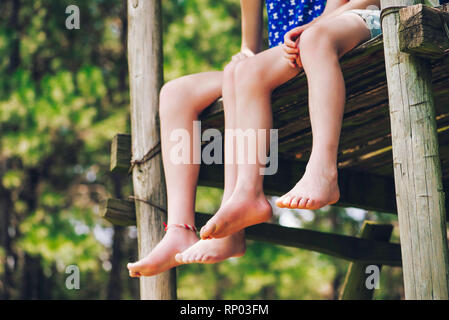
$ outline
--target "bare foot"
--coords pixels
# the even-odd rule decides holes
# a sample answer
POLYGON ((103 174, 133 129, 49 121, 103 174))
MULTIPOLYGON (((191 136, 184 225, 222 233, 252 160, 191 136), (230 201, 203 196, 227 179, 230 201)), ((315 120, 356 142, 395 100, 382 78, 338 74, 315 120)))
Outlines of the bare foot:
POLYGON ((336 203, 339 199, 340 195, 338 184, 337 173, 336 169, 328 169, 315 165, 316 166, 308 165, 306 171, 300 181, 295 186, 295 187, 276 201, 276 205, 281 208, 302 209, 307 209, 314 210, 319 209, 327 205, 336 203))
POLYGON ((252 225, 264 222, 270 219, 272 215, 272 208, 262 192, 258 193, 250 191, 240 190, 236 189, 228 200, 208 222, 203 227, 200 232, 201 239, 218 238, 222 238, 235 233, 251 225, 252 225))
POLYGON ((243 230, 224 238, 216 239, 200 240, 189 248, 181 253, 176 254, 175 258, 177 262, 181 264, 196 263, 201 263, 205 264, 212 263, 216 263, 232 257, 240 257, 244 255, 246 248, 244 230, 243 230))
POLYGON ((198 241, 198 238, 195 233, 189 230, 181 228, 169 228, 161 241, 147 256, 135 263, 128 263, 127 267, 129 270, 130 277, 148 276, 152 276, 163 272, 180 264, 174 259, 176 254, 184 251, 198 241))

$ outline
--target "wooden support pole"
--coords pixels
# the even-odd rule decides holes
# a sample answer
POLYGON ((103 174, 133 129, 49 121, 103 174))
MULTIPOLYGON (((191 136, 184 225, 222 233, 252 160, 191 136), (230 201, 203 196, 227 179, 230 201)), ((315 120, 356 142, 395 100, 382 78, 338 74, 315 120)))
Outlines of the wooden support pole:
MULTIPOLYGON (((127 4, 128 14, 128 54, 131 101, 132 153, 135 160, 140 160, 152 149, 160 142, 158 111, 159 99, 159 91, 163 83, 161 0, 128 0, 127 4)), ((166 208, 166 192, 161 155, 157 154, 150 160, 135 166, 133 170, 133 183, 135 196, 140 199, 150 200, 160 207, 166 208)), ((140 201, 136 201, 136 216, 138 232, 139 258, 146 256, 163 237, 163 221, 166 221, 166 214, 157 208, 140 201)), ((140 285, 141 299, 176 299, 176 271, 173 269, 156 276, 140 278, 140 285)))
POLYGON ((434 105, 431 87, 431 67, 429 61, 400 51, 399 40, 399 26, 400 22, 398 9, 384 9, 394 6, 408 6, 420 3, 415 0, 380 0, 384 11, 382 25, 384 41, 385 64, 388 86, 395 184, 402 253, 405 294, 406 299, 448 299, 449 285, 449 271, 444 196, 436 126, 434 105))
MULTIPOLYGON (((341 300, 371 300, 373 297, 375 289, 368 289, 366 285, 367 274, 366 273, 366 268, 370 265, 364 263, 356 262, 352 262, 349 266, 343 287, 340 297, 341 300)), ((370 221, 365 221, 362 227, 360 237, 363 239, 382 241, 388 242, 391 236, 394 227, 390 224, 380 224, 370 221)), ((380 271, 382 265, 376 264, 380 271)))

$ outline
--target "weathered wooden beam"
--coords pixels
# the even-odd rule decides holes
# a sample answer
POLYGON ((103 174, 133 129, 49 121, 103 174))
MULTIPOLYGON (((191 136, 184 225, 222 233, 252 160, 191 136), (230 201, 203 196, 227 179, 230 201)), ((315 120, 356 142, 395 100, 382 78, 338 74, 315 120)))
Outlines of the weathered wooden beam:
POLYGON ((127 134, 117 134, 113 139, 111 146, 110 171, 115 172, 128 172, 130 167, 131 155, 131 135, 127 134))
MULTIPOLYGON (((394 184, 393 178, 349 169, 339 169, 339 183, 341 196, 339 201, 336 205, 344 207, 356 207, 386 213, 397 214, 394 184)), ((305 170, 305 166, 302 162, 284 159, 280 159, 279 170, 276 175, 265 177, 264 186, 265 192, 270 195, 279 196, 289 191, 294 184, 300 179, 305 170)), ((199 185, 212 187, 223 188, 224 180, 224 173, 223 165, 202 165, 200 170, 199 185)), ((128 172, 130 166, 131 154, 123 151, 119 156, 115 157, 116 166, 120 172, 128 172)), ((122 134, 118 134, 113 140, 120 144, 116 149, 120 151, 130 149, 130 135, 122 134)), ((446 201, 446 219, 449 220, 449 201, 446 201)), ((444 185, 444 190, 449 190, 449 180, 444 185)), ((445 193, 449 196, 449 192, 445 193)))
POLYGON ((101 217, 105 219, 115 225, 124 226, 136 226, 136 221, 135 206, 134 202, 120 199, 114 199, 112 198, 107 200, 101 213, 101 217))
MULTIPOLYGON (((246 228, 245 232, 248 239, 315 251, 351 261, 356 261, 368 264, 381 264, 397 266, 401 266, 400 251, 400 245, 367 239, 362 239, 355 237, 322 232, 309 230, 285 227, 268 223, 263 223, 246 228)), ((135 211, 135 206, 134 202, 123 200, 115 200, 113 201, 108 201, 108 205, 104 211, 103 217, 109 221, 117 222, 121 225, 132 225, 132 221, 131 217, 135 211)), ((213 215, 200 213, 195 213, 195 223, 197 228, 201 228, 208 220, 213 215)), ((162 230, 162 224, 156 227, 162 230)))
POLYGON ((400 51, 399 40, 399 14, 397 9, 387 9, 393 6, 410 6, 420 2, 413 0, 380 0, 384 14, 382 24, 384 42, 385 64, 388 86, 393 155, 393 162, 402 253, 404 283, 406 299, 449 299, 449 269, 445 207, 435 114, 431 83, 431 65, 429 61, 400 51))
MULTIPOLYGON (((396 213, 394 182, 392 178, 361 172, 357 172, 342 168, 339 172, 340 200, 336 205, 346 207, 356 207, 388 213, 396 213)), ((284 194, 290 190, 302 176, 305 171, 305 163, 284 159, 280 159, 277 174, 270 176, 265 176, 264 181, 264 192, 269 195, 279 196, 284 194)), ((224 170, 223 165, 204 165, 200 167, 199 185, 222 188, 223 186, 223 174, 224 170)))
MULTIPOLYGON (((128 16, 128 58, 131 99, 131 113, 132 153, 135 160, 140 160, 160 142, 158 108, 159 110, 159 92, 163 82, 161 0, 127 0, 128 16)), ((160 207, 166 207, 166 191, 161 156, 160 154, 133 168, 133 187, 135 196, 140 199, 149 199, 160 207)), ((155 207, 142 202, 136 202, 136 217, 138 232, 139 258, 145 257, 160 241, 164 235, 164 231, 160 227, 166 219, 166 214, 155 207)), ((173 269, 152 277, 140 277, 140 285, 141 299, 176 299, 176 270, 173 269)))
POLYGON ((418 4, 404 8, 399 11, 400 24, 399 29, 399 45, 402 52, 403 52, 430 59, 437 59, 442 57, 449 51, 449 13, 444 11, 444 7, 438 8, 429 7, 422 4, 418 4))
MULTIPOLYGON (((394 190, 394 182, 392 178, 370 174, 362 172, 355 172, 348 169, 343 169, 339 171, 339 184, 341 188, 341 198, 337 205, 344 206, 352 206, 389 213, 396 213, 396 208, 394 190)), ((266 193, 272 195, 281 195, 289 191, 294 184, 300 179, 305 169, 305 164, 301 162, 283 159, 280 159, 278 171, 274 176, 265 176, 264 188, 266 193)), ((223 165, 202 165, 200 170, 199 185, 215 187, 223 187, 224 176, 223 165)), ((116 166, 122 168, 123 171, 128 171, 130 164, 131 154, 121 153, 115 160, 116 166)), ((130 143, 130 139, 126 139, 126 135, 120 134, 120 138, 114 138, 114 141, 125 144, 130 143)), ((128 150, 127 146, 123 145, 115 148, 117 150, 128 150)))
MULTIPOLYGON (((366 278, 367 280, 366 268, 371 265, 358 262, 352 262, 349 266, 345 279, 341 293, 339 298, 342 300, 372 300, 375 288, 368 289, 366 285, 366 278)), ((361 231, 360 238, 365 239, 387 242, 389 241, 394 227, 390 224, 382 224, 371 221, 364 221, 361 231)), ((376 264, 380 272, 382 265, 376 264)))

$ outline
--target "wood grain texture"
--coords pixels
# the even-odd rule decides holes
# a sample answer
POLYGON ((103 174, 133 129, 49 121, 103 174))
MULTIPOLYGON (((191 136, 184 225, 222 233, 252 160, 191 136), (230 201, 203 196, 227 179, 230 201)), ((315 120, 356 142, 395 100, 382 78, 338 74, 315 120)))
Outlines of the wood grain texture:
POLYGON ((420 4, 404 8, 399 11, 400 22, 399 31, 399 43, 401 51, 425 58, 430 58, 437 59, 443 57, 445 53, 449 48, 449 38, 444 29, 444 24, 448 25, 449 21, 449 13, 443 11, 438 9, 425 6, 420 4))
POLYGON ((399 45, 401 51, 425 58, 439 59, 444 56, 445 52, 449 49, 449 38, 444 29, 444 24, 448 25, 449 21, 449 13, 443 11, 438 9, 425 6, 420 4, 400 9, 399 14, 400 21, 399 32, 399 45))
MULTIPOLYGON (((347 100, 345 111, 338 155, 338 168, 345 168, 387 176, 393 177, 392 155, 391 150, 382 150, 387 147, 391 147, 391 129, 389 120, 388 97, 384 62, 383 39, 381 35, 351 50, 342 58, 341 63, 344 74, 347 90, 347 100)), ((307 104, 307 89, 306 78, 303 73, 273 91, 272 99, 274 127, 279 129, 279 151, 282 157, 306 163, 310 155, 312 143, 312 139, 307 104)), ((449 53, 444 58, 432 61, 433 87, 437 124, 439 130, 448 126, 449 104, 449 53)), ((223 129, 223 118, 222 101, 218 101, 205 110, 201 116, 203 131, 210 127, 223 129)), ((449 150, 443 148, 440 155, 443 166, 443 175, 449 179, 449 166, 443 165, 449 162, 449 150)), ((447 135, 449 130, 439 132, 440 145, 445 145, 441 138, 447 135)), ((446 5, 438 8, 448 11, 446 5)))
POLYGON ((113 139, 111 146, 110 172, 123 172, 127 173, 130 167, 131 155, 131 135, 127 134, 117 134, 113 139))
POLYGON ((101 214, 101 217, 105 219, 115 225, 124 226, 136 226, 136 217, 135 206, 134 202, 120 199, 107 199, 101 214))
MULTIPOLYGON (((161 0, 128 0, 128 54, 131 103, 132 152, 134 159, 140 159, 160 141, 158 116, 159 92, 163 82, 162 55, 162 39, 161 0)), ((133 167, 133 179, 134 195, 138 198, 151 201, 161 207, 166 207, 166 194, 161 155, 159 154, 146 163, 133 167)), ((160 242, 164 234, 162 226, 166 218, 166 214, 158 209, 140 201, 136 201, 136 216, 138 231, 139 259, 145 256, 160 242)), ((141 299, 176 299, 176 270, 174 269, 152 277, 140 277, 140 283, 141 299)))
MULTIPOLYGON (((366 268, 370 265, 358 262, 352 262, 349 266, 339 299, 342 300, 372 300, 374 293, 374 289, 368 289, 366 285, 367 274, 366 273, 366 268)), ((390 224, 382 224, 371 221, 364 221, 363 225, 362 225, 360 238, 379 241, 389 242, 394 227, 390 224)), ((376 264, 380 272, 382 265, 376 264)))
MULTIPOLYGON (((429 61, 401 52, 399 45, 399 15, 397 11, 385 16, 382 22, 384 41, 385 63, 388 86, 395 185, 402 252, 404 283, 406 299, 448 299, 449 291, 449 272, 444 197, 438 146, 437 129, 432 91, 431 65, 429 61)), ((402 5, 409 6, 419 3, 413 0, 381 0, 382 8, 402 5)))
MULTIPOLYGON (((396 213, 396 205, 394 193, 394 182, 392 177, 382 176, 360 171, 354 171, 349 168, 342 168, 339 173, 340 199, 337 205, 346 207, 351 206, 388 213, 396 213)), ((305 169, 305 163, 289 159, 279 159, 279 168, 277 173, 272 176, 266 176, 264 182, 264 190, 266 194, 279 196, 289 191, 291 187, 300 179, 305 169)), ((200 172, 198 185, 223 188, 224 178, 223 165, 206 165, 202 164, 200 172)), ((124 154, 117 158, 117 166, 125 168, 130 166, 131 155, 124 154)), ((120 139, 114 139, 117 143, 130 144, 130 139, 122 138, 120 139)), ((120 146, 116 149, 125 150, 130 148, 130 147, 120 146)))

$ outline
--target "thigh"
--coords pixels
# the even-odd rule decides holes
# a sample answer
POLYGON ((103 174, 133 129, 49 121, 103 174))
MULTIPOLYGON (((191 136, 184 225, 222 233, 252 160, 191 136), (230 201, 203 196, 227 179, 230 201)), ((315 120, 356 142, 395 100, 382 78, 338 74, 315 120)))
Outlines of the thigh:
POLYGON ((193 105, 199 113, 216 100, 221 97, 222 93, 223 75, 223 71, 213 71, 211 72, 205 72, 184 76, 171 81, 165 84, 164 89, 168 95, 176 95, 180 101, 189 101, 189 105, 193 105))
POLYGON ((298 68, 293 68, 289 65, 288 61, 284 56, 284 52, 281 46, 277 46, 264 51, 254 56, 241 61, 237 66, 236 72, 239 73, 236 78, 245 79, 241 81, 252 81, 256 84, 272 90, 296 76, 302 69, 298 68))
POLYGON ((351 12, 344 12, 338 16, 327 20, 323 20, 321 27, 325 27, 325 32, 331 42, 336 49, 340 57, 358 45, 370 39, 370 32, 363 18, 358 14, 351 12))

